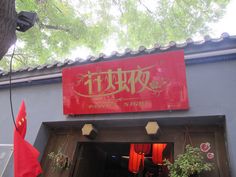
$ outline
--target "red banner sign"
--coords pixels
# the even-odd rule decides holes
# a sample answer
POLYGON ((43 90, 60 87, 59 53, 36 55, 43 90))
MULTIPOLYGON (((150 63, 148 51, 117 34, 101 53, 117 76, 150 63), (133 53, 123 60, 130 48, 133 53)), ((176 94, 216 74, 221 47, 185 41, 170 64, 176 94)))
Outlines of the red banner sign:
POLYGON ((186 75, 183 50, 157 54, 153 54, 127 58, 123 59, 84 65, 64 69, 62 73, 63 87, 63 100, 64 114, 86 114, 109 113, 132 112, 155 111, 188 109, 188 99, 186 81, 186 75))

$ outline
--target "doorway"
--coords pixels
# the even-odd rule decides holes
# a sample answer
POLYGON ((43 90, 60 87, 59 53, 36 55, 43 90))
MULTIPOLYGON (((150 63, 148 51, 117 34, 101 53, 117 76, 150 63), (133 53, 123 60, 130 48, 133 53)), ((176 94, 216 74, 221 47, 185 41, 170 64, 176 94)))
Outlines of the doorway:
POLYGON ((162 159, 169 159, 172 163, 173 159, 174 143, 157 143, 144 144, 146 146, 150 147, 143 156, 143 163, 140 164, 136 159, 130 159, 131 147, 141 145, 143 144, 118 143, 81 143, 77 145, 76 160, 73 172, 72 177, 130 177, 138 176, 137 177, 168 177, 168 172, 162 161, 159 163, 153 161, 152 157, 154 149, 151 147, 156 147, 155 145, 163 144, 162 159))

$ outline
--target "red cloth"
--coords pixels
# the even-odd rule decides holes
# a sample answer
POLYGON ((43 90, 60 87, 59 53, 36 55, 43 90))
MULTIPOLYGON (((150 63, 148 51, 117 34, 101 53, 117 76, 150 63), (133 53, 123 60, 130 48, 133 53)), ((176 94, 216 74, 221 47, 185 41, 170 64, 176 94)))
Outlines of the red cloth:
POLYGON ((25 137, 27 125, 26 114, 25 104, 24 101, 22 101, 16 120, 17 131, 15 128, 14 133, 14 177, 35 177, 39 175, 42 171, 40 164, 38 161, 39 153, 37 149, 35 148, 24 139, 25 137))

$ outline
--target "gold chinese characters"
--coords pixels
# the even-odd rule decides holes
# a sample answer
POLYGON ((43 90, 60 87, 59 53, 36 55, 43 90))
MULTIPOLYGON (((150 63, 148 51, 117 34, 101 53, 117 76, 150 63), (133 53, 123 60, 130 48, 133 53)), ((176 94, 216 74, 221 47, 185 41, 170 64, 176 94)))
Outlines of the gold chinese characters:
MULTIPOLYGON (((123 91, 131 94, 132 95, 143 92, 143 91, 147 90, 155 92, 163 86, 163 80, 161 84, 159 80, 152 80, 150 76, 150 69, 154 69, 155 65, 142 68, 139 66, 132 70, 124 70, 121 68, 117 68, 117 70, 108 69, 107 71, 95 72, 88 71, 86 74, 77 74, 77 82, 74 88, 75 93, 80 96, 85 97, 98 97, 109 96, 117 94, 123 91)), ((165 84, 164 85, 168 82, 164 80, 165 84)))

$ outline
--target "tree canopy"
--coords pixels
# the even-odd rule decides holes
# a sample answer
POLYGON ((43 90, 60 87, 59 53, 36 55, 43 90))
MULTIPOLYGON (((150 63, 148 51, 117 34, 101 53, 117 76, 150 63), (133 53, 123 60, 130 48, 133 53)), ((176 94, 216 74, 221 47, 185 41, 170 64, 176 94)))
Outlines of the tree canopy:
MULTIPOLYGON (((16 0, 16 11, 35 11, 38 15, 38 20, 34 27, 24 33, 17 32, 18 44, 15 52, 14 61, 14 67, 17 68, 25 66, 31 66, 55 60, 61 60, 69 56, 70 52, 77 47, 88 47, 95 55, 102 50, 107 42, 112 38, 120 50, 127 47, 136 48, 141 45, 149 47, 156 43, 164 44, 170 41, 180 41, 197 34, 204 35, 210 31, 209 23, 215 22, 221 18, 224 13, 226 6, 230 0, 135 0, 80 0, 76 1, 70 0, 16 0)), ((0 66, 6 69, 10 56, 11 55, 7 55, 0 63, 0 66)))

